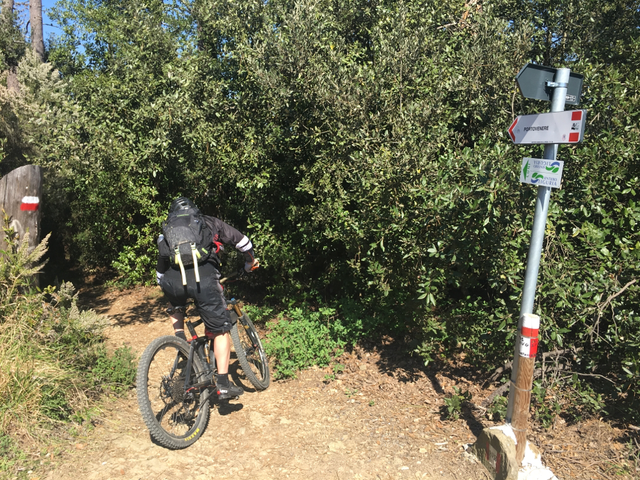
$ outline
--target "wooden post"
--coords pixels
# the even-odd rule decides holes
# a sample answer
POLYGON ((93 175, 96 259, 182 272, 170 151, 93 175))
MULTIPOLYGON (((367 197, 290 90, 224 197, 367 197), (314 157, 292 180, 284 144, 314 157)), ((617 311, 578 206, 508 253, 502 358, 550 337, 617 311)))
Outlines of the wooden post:
MULTIPOLYGON (((42 172, 39 166, 31 165, 26 165, 12 171, 0 179, 0 206, 10 218, 10 225, 17 234, 19 239, 23 238, 25 233, 29 230, 29 246, 32 250, 40 243, 40 221, 41 217, 40 202, 42 195, 42 172)), ((4 232, 0 229, 0 250, 6 250, 7 246, 4 236, 4 232)))
POLYGON ((539 316, 532 314, 524 314, 520 323, 522 325, 520 333, 521 342, 519 352, 519 356, 518 369, 514 392, 514 408, 512 420, 512 425, 516 438, 516 462, 520 466, 524 458, 526 447, 526 439, 527 427, 530 410, 531 391, 533 379, 533 374, 538 343, 538 332, 540 321, 539 316))

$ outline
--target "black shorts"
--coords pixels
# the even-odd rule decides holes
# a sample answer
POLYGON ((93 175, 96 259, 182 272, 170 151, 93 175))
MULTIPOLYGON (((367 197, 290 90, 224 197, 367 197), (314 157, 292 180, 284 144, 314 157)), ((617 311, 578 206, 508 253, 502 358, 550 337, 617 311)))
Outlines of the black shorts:
POLYGON ((183 287, 181 271, 173 268, 166 271, 160 285, 167 298, 173 307, 181 307, 185 306, 189 298, 193 298, 199 314, 204 321, 208 331, 215 333, 222 333, 230 331, 236 320, 229 313, 223 293, 223 288, 219 281, 220 273, 212 264, 208 263, 199 266, 200 282, 196 284, 194 268, 185 268, 187 285, 183 287))

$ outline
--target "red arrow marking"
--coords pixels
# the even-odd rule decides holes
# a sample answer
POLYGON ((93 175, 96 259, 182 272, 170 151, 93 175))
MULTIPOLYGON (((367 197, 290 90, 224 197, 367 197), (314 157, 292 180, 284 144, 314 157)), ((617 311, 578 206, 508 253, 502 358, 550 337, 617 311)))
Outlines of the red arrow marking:
POLYGON ((513 133, 513 129, 514 129, 518 121, 518 118, 516 118, 508 130, 508 132, 511 137, 513 142, 515 142, 516 138, 515 139, 515 134, 513 133))

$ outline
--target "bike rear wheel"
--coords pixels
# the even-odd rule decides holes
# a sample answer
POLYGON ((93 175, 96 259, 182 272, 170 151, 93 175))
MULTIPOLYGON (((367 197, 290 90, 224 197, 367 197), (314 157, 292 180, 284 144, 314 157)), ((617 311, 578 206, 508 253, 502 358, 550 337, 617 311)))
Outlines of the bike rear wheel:
POLYGON ((185 341, 173 336, 163 336, 152 341, 141 356, 137 372, 137 398, 142 417, 153 439, 158 443, 170 449, 181 449, 192 445, 203 433, 207 425, 209 417, 209 390, 201 391, 195 389, 185 393, 185 380, 189 374, 190 385, 204 380, 204 368, 199 358, 195 355, 191 370, 187 373, 187 362, 189 354, 189 346, 185 341))
POLYGON ((270 373, 267 356, 262 345, 259 335, 254 325, 246 313, 241 316, 230 331, 235 351, 239 362, 246 376, 253 386, 258 390, 264 390, 270 385, 270 373))

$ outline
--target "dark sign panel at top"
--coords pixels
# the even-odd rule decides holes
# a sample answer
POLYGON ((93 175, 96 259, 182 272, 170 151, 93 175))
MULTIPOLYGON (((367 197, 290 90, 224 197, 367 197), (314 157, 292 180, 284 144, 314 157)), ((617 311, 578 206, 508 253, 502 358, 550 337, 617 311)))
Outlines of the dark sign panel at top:
MULTIPOLYGON (((538 100, 551 101, 555 87, 553 85, 556 68, 549 67, 532 64, 528 64, 521 69, 516 78, 520 91, 525 98, 538 99, 538 100)), ((569 82, 567 86, 566 104, 577 105, 580 103, 580 99, 583 82, 583 75, 578 74, 571 72, 569 82)))

